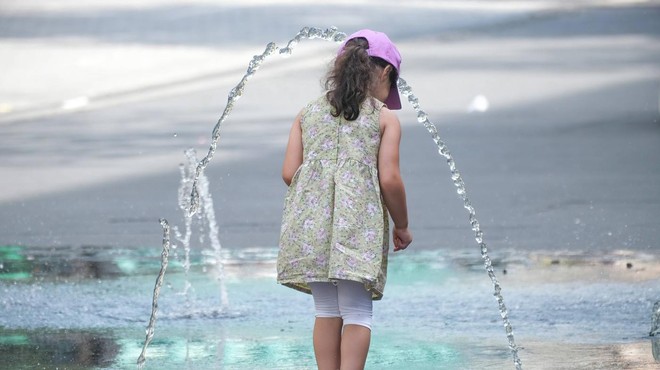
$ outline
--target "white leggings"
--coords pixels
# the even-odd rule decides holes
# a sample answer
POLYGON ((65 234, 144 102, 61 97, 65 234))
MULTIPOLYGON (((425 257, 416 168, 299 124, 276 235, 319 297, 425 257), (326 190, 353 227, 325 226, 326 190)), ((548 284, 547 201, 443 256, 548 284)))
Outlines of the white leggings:
POLYGON ((345 280, 338 280, 335 282, 316 282, 308 283, 311 289, 316 309, 316 317, 325 318, 330 318, 339 317, 343 319, 343 325, 351 324, 364 326, 371 330, 372 314, 372 295, 365 287, 363 283, 345 280))

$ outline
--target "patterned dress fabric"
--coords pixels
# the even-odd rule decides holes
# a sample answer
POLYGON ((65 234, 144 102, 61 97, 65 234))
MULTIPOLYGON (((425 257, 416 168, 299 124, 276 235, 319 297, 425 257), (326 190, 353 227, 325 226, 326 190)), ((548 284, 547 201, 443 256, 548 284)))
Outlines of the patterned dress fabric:
POLYGON ((303 162, 293 178, 286 195, 282 221, 277 266, 278 283, 311 294, 308 282, 326 282, 340 279, 362 282, 375 300, 382 298, 386 277, 389 234, 389 217, 381 195, 378 177, 377 162, 380 140, 379 114, 384 104, 373 98, 369 98, 363 103, 357 120, 348 121, 341 117, 332 117, 332 107, 324 95, 306 106, 302 112, 301 120, 303 149, 303 162))

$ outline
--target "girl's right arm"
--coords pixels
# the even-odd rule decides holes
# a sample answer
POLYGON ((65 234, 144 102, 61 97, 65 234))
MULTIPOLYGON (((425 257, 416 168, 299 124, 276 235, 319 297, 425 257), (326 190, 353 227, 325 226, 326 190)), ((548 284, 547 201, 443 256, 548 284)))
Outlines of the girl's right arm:
POLYGON ((285 157, 282 170, 282 177, 287 186, 289 186, 297 170, 303 162, 303 145, 302 140, 301 117, 299 113, 291 127, 287 148, 286 147, 285 157))
POLYGON ((387 208, 392 218, 395 227, 393 233, 394 251, 405 249, 412 241, 412 236, 408 229, 408 219, 405 189, 400 173, 399 162, 399 147, 401 136, 401 130, 400 123, 396 115, 388 109, 382 108, 380 116, 381 140, 378 158, 378 168, 380 187, 387 208))

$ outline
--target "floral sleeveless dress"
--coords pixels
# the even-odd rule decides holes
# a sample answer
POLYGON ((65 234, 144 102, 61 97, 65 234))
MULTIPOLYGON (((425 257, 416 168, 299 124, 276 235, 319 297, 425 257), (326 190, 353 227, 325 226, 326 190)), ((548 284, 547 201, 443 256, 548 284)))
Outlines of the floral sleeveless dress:
POLYGON ((377 167, 377 161, 380 143, 379 110, 386 105, 373 98, 368 98, 362 106, 359 117, 354 122, 330 115, 332 108, 324 95, 306 106, 302 112, 301 119, 303 150, 303 163, 295 174, 286 195, 282 221, 277 266, 278 283, 311 294, 308 282, 326 282, 340 279, 362 282, 375 300, 382 298, 386 277, 389 235, 389 217, 380 192, 377 167))

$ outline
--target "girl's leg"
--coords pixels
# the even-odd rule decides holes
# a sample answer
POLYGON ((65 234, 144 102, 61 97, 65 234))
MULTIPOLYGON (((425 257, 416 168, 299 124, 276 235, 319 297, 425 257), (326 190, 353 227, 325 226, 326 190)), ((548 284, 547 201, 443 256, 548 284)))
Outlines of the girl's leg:
POLYGON ((319 370, 336 370, 340 368, 340 357, 341 335, 343 323, 339 310, 337 291, 337 287, 331 283, 319 282, 317 283, 309 283, 313 296, 316 309, 316 317, 313 335, 313 341, 315 354, 317 365, 319 370))
POLYGON ((359 370, 364 369, 370 345, 372 312, 372 300, 371 293, 367 291, 362 283, 342 280, 338 282, 338 295, 339 309, 343 319, 344 326, 341 341, 341 370, 359 370))
POLYGON ((361 325, 350 324, 345 326, 344 327, 341 342, 341 363, 340 370, 360 370, 364 369, 370 345, 371 330, 361 325))
POLYGON ((318 369, 321 370, 336 370, 340 369, 341 354, 340 350, 341 346, 341 335, 343 323, 341 318, 332 318, 316 317, 315 322, 313 336, 314 351, 318 369))

